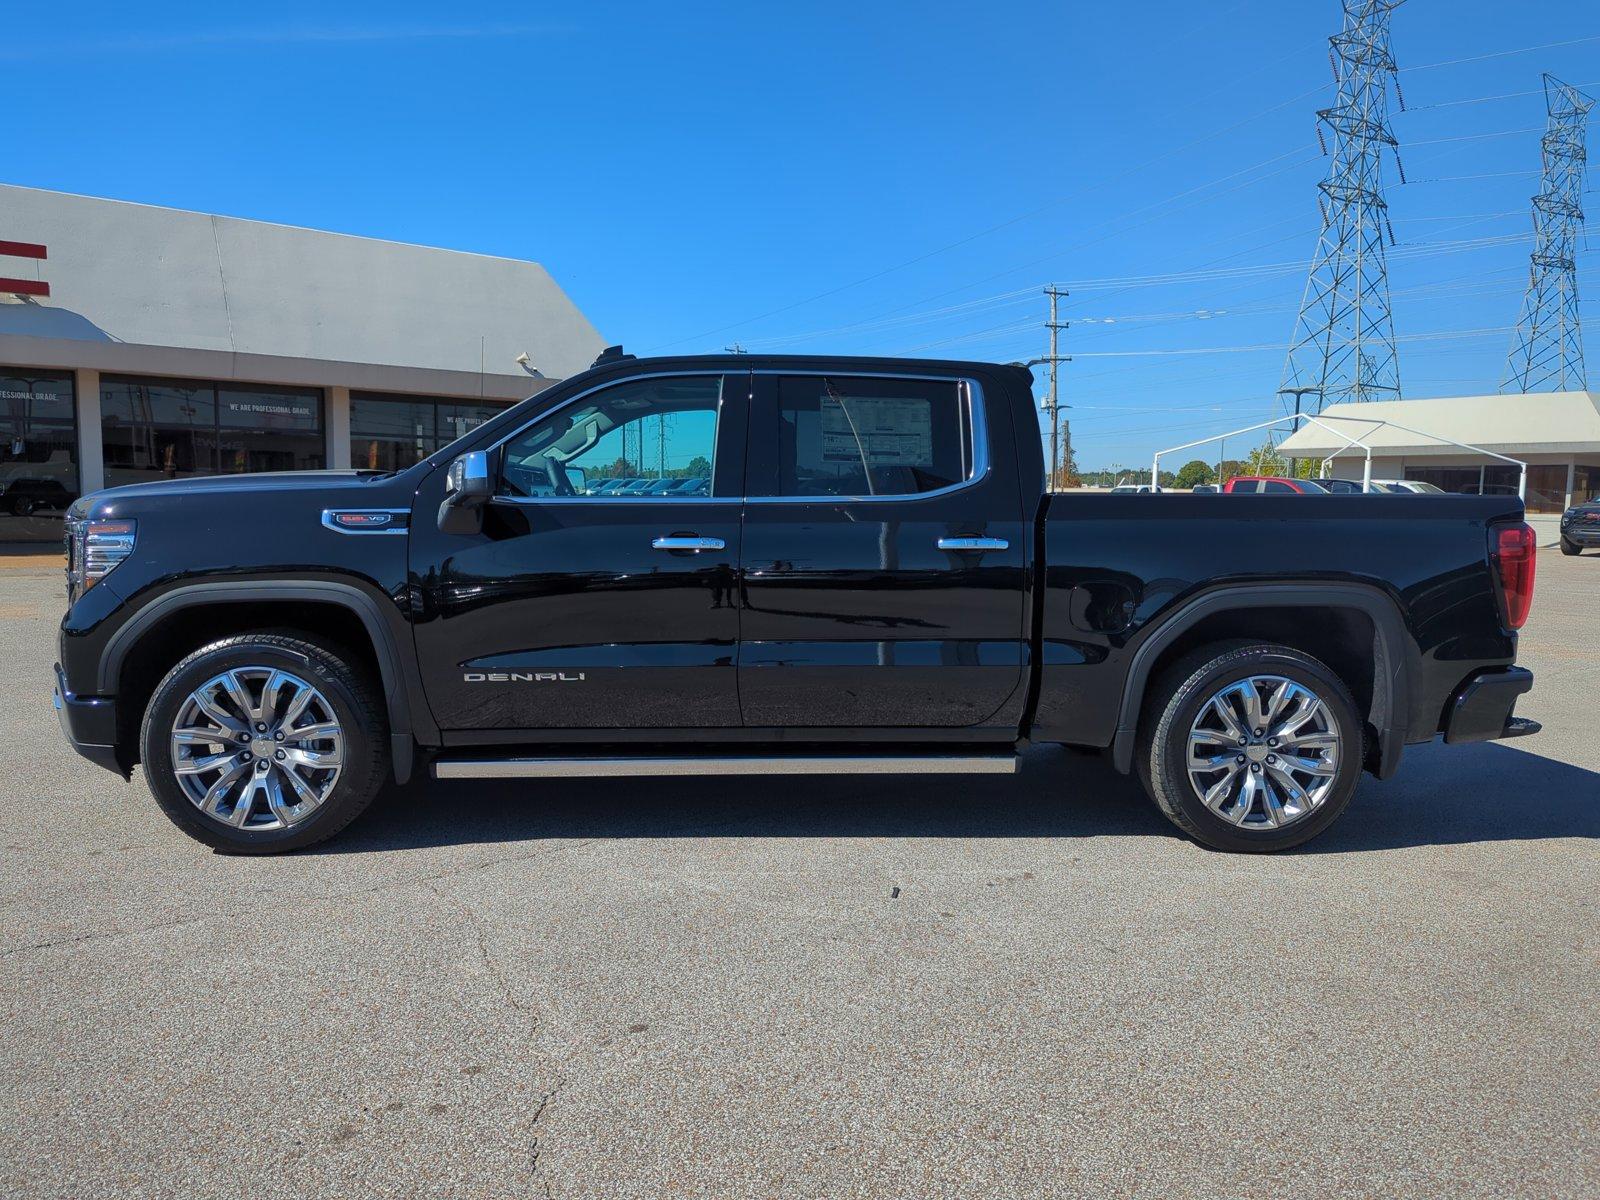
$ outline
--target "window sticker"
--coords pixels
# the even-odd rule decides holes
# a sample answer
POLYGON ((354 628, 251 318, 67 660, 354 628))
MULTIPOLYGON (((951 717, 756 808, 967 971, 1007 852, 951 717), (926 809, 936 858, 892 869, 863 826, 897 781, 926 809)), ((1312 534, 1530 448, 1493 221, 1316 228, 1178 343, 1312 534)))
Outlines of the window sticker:
POLYGON ((822 462, 864 464, 871 466, 927 465, 933 457, 932 405, 926 400, 893 398, 836 396, 829 394, 820 399, 822 462))

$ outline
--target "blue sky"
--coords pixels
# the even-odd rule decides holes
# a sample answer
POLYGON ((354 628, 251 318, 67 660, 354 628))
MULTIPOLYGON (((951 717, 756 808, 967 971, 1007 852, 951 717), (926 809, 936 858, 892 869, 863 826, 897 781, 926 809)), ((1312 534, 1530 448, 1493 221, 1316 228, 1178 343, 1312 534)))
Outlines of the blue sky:
MULTIPOLYGON (((1333 96, 1326 39, 1340 24, 1336 0, 1103 3, 972 3, 279 5, 252 13, 218 4, 24 6, 9 13, 0 59, 10 79, 0 177, 9 182, 539 260, 608 337, 640 352, 717 350, 736 340, 752 349, 1018 359, 1043 353, 1044 283, 1070 287, 1064 383, 1080 465, 1141 464, 1153 449, 1269 416, 1318 224, 1315 186, 1324 171, 1312 113, 1333 96)), ((1388 192, 1398 246, 1389 269, 1408 396, 1496 391, 1526 274, 1545 70, 1600 93, 1600 11, 1584 0, 1409 0, 1392 19, 1407 111, 1392 116, 1409 182, 1388 192)), ((1593 296, 1596 254, 1584 253, 1579 274, 1593 296)))

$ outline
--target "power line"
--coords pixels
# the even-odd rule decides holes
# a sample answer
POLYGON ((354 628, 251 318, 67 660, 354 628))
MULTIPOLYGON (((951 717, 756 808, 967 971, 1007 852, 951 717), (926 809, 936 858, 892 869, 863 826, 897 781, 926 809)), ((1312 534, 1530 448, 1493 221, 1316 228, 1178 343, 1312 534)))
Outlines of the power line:
MULTIPOLYGON (((1408 105, 1404 112, 1408 114, 1440 108, 1461 106, 1543 94, 1543 88, 1515 92, 1443 101, 1420 105, 1408 105)), ((1600 81, 1590 81, 1573 86, 1582 88, 1600 85, 1600 81)))
POLYGON ((1028 211, 960 239, 852 281, 751 317, 651 347, 647 353, 718 334, 766 319, 878 279, 1027 220, 1077 197, 1104 189, 1112 183, 1156 164, 1170 157, 1223 135, 1308 97, 1323 89, 1319 86, 1267 108, 1231 124, 1170 149, 1116 175, 1049 201, 1028 211))
POLYGON ((1501 57, 1600 41, 1600 35, 1592 35, 1574 39, 1494 52, 1481 55, 1418 65, 1402 69, 1402 73, 1406 73, 1477 62, 1501 57))

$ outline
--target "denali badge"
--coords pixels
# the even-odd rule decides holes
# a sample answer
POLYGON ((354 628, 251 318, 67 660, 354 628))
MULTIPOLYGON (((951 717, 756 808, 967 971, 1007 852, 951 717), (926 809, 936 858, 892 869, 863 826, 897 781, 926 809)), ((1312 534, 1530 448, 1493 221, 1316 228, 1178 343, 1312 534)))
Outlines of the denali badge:
POLYGON ((571 674, 564 672, 467 672, 462 675, 465 683, 490 682, 577 682, 584 681, 586 675, 582 672, 571 674))

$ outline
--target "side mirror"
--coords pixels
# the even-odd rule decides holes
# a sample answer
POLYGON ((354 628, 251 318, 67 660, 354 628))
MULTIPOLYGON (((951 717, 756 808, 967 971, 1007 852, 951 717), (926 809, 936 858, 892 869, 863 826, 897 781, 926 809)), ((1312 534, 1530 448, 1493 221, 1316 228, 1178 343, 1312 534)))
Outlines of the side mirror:
POLYGON ((453 534, 473 534, 481 531, 483 506, 493 494, 493 480, 488 454, 482 450, 462 454, 452 462, 447 470, 446 492, 438 510, 437 523, 442 532, 453 534))

